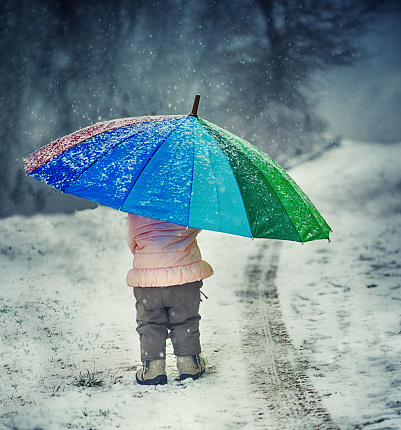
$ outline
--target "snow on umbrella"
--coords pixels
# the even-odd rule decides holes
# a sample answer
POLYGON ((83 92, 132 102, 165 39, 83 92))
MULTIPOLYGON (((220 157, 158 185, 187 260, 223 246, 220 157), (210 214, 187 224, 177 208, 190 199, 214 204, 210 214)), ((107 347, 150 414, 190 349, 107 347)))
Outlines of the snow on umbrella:
POLYGON ((72 133, 41 148, 24 158, 24 166, 27 174, 60 190, 125 212, 137 214, 194 228, 212 230, 244 236, 280 239, 304 242, 319 239, 329 239, 330 228, 306 195, 284 170, 267 155, 246 141, 197 116, 199 98, 197 94, 191 115, 142 116, 101 122, 72 133))

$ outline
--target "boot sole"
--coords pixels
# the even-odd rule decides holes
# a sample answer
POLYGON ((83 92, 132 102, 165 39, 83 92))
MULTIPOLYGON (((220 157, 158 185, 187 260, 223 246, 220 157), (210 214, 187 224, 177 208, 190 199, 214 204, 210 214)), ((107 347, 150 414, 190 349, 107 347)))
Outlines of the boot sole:
POLYGON ((206 369, 202 370, 202 371, 195 374, 183 374, 179 376, 180 381, 182 381, 186 379, 192 378, 194 380, 198 379, 200 377, 204 374, 205 370, 206 369))
POLYGON ((145 380, 140 380, 136 374, 136 380, 138 384, 143 385, 165 385, 167 382, 167 376, 165 375, 160 375, 154 378, 145 380))

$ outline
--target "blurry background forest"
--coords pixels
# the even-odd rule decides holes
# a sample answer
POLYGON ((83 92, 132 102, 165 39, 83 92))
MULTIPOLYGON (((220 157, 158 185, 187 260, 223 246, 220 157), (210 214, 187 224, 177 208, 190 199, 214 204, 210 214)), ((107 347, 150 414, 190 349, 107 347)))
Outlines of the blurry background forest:
POLYGON ((199 116, 230 130, 256 145, 285 167, 294 163, 295 158, 317 152, 343 136, 364 140, 372 139, 388 143, 401 140, 401 51, 399 46, 401 15, 397 1, 349 0, 227 0, 211 1, 167 0, 47 1, 2 0, 0 6, 0 217, 18 214, 30 215, 39 212, 71 211, 95 205, 76 197, 63 195, 47 186, 25 176, 22 163, 23 156, 64 135, 101 120, 148 114, 189 114, 195 94, 202 94, 199 116))

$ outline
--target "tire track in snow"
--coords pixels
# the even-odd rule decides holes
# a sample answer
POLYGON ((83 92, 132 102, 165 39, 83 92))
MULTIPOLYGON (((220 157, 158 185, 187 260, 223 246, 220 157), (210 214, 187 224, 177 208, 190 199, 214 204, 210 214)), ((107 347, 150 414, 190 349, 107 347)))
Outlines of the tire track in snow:
POLYGON ((321 398, 314 388, 307 375, 308 363, 292 345, 284 324, 275 283, 281 246, 281 242, 265 242, 260 245, 258 254, 250 260, 246 275, 246 282, 243 289, 237 292, 242 301, 248 324, 245 328, 243 343, 251 380, 256 392, 266 403, 266 411, 259 410, 257 420, 263 420, 265 412, 269 415, 269 429, 339 429, 323 406, 321 398))

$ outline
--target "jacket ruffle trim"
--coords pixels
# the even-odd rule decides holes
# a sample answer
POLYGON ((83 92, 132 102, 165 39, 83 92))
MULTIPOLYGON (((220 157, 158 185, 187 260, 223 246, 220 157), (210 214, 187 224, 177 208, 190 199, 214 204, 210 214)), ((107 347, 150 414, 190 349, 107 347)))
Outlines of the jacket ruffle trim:
POLYGON ((131 287, 159 287, 177 285, 193 282, 207 278, 213 275, 213 268, 205 261, 200 261, 183 266, 163 268, 153 269, 155 268, 140 269, 132 268, 127 275, 127 285, 131 287))

